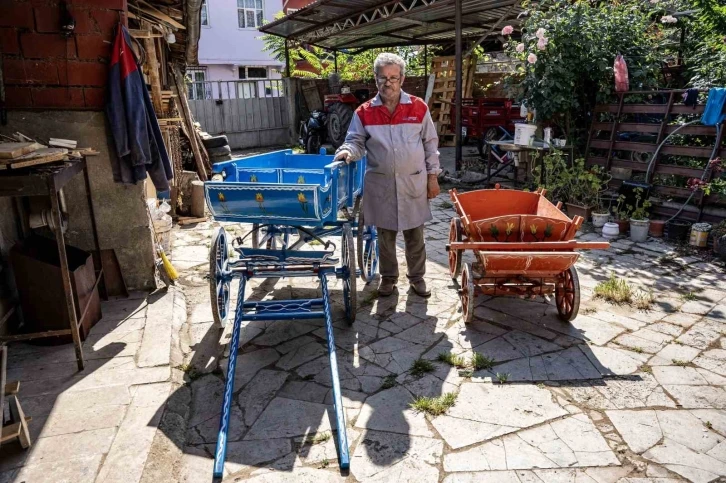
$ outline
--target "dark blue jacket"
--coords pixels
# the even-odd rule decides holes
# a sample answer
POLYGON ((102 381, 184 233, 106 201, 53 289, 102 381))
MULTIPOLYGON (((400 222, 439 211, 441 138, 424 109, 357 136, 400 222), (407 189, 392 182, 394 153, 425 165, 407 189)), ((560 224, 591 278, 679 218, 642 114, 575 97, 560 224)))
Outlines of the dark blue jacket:
POLYGON ((173 177, 173 172, 150 97, 135 55, 131 47, 131 39, 128 31, 123 25, 119 24, 111 58, 106 112, 113 136, 118 158, 113 164, 114 181, 135 184, 149 176, 158 192, 169 190, 169 182, 173 177))

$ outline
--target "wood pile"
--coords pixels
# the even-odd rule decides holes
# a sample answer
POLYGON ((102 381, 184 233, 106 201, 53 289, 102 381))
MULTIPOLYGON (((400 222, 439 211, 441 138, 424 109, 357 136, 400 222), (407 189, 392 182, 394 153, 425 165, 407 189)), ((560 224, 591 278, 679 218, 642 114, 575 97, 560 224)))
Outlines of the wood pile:
MULTIPOLYGON (((433 87, 428 103, 432 118, 437 129, 440 146, 453 146, 455 142, 455 134, 453 134, 453 121, 451 117, 452 105, 454 101, 456 86, 455 56, 446 56, 444 57, 433 57, 432 62, 433 87)), ((470 56, 463 59, 462 94, 462 98, 467 98, 472 96, 476 66, 476 57, 470 56)))
POLYGON ((10 142, 0 142, 0 170, 14 170, 55 163, 68 161, 72 159, 79 159, 84 156, 92 156, 100 153, 92 148, 76 148, 77 142, 73 140, 51 138, 47 146, 35 141, 20 133, 16 133, 13 137, 2 136, 10 142))

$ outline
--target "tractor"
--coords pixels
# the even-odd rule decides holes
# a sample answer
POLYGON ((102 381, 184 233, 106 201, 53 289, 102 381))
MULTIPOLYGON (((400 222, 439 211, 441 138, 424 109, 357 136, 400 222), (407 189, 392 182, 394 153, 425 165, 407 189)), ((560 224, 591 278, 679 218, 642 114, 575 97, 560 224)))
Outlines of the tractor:
POLYGON ((317 154, 324 143, 330 143, 336 149, 344 142, 350 122, 357 107, 369 99, 371 92, 367 89, 359 89, 352 94, 349 87, 342 87, 339 94, 329 94, 324 97, 323 111, 313 111, 307 120, 301 122, 300 131, 300 143, 308 154, 317 154))

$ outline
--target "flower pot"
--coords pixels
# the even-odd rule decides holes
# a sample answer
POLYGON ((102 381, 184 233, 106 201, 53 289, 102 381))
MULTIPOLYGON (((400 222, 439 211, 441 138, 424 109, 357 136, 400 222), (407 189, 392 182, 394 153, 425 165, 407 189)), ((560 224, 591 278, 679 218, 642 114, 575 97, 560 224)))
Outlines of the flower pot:
POLYGON ((628 168, 611 167, 610 173, 613 179, 624 180, 629 180, 632 175, 632 169, 628 168))
POLYGON ((653 237, 659 238, 663 237, 663 235, 665 224, 665 220, 651 220, 650 228, 649 231, 649 235, 653 237))
POLYGON ((687 241, 689 236, 690 232, 691 223, 686 221, 678 220, 674 220, 666 223, 665 234, 668 241, 676 243, 682 243, 687 241))
POLYGON ((712 225, 705 223, 697 223, 692 225, 690 234, 689 245, 701 248, 707 247, 708 236, 711 229, 712 225))
POLYGON ((604 224, 602 232, 603 236, 607 238, 614 238, 618 237, 620 232, 619 228, 618 223, 609 222, 604 224))
POLYGON ((610 215, 610 214, 606 212, 604 213, 592 213, 592 222, 595 227, 602 227, 608 222, 610 215))
POLYGON ((649 219, 638 220, 630 219, 630 239, 635 242, 643 242, 647 240, 650 223, 649 219))
POLYGON ((575 216, 580 216, 586 220, 588 220, 590 217, 592 207, 588 207, 582 206, 575 204, 570 203, 566 203, 567 209, 567 213, 569 217, 574 219, 575 216))
POLYGON ((726 235, 723 235, 717 238, 714 237, 713 250, 714 254, 722 259, 726 259, 726 235))
POLYGON ((617 223, 619 228, 619 232, 621 235, 625 235, 628 231, 630 226, 629 220, 623 220, 620 219, 616 220, 616 224, 617 223))

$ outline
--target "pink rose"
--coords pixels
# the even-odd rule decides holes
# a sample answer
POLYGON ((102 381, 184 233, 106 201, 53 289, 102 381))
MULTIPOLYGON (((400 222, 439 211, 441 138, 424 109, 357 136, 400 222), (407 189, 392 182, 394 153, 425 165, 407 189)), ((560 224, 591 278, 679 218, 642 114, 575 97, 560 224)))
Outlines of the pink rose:
POLYGON ((502 30, 502 35, 510 35, 512 34, 514 30, 512 26, 510 25, 506 25, 502 30))
POLYGON ((537 61, 537 57, 534 53, 530 53, 527 58, 527 61, 531 64, 535 64, 537 61))
POLYGON ((544 28, 539 28, 536 33, 536 37, 539 39, 541 39, 545 37, 546 31, 544 28))
POLYGON ((548 43, 548 39, 546 38, 540 38, 537 43, 537 46, 539 50, 545 50, 546 47, 548 43))
POLYGON ((525 49, 525 45, 522 43, 518 43, 516 47, 516 51, 519 53, 522 53, 525 49))

